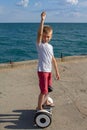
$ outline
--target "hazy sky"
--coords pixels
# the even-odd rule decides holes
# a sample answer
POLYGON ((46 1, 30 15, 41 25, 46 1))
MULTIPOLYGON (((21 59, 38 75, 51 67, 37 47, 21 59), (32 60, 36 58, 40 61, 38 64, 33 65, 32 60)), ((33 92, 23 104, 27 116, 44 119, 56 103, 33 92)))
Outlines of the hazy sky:
POLYGON ((40 20, 40 15, 42 11, 46 11, 47 15, 46 20, 46 22, 87 22, 87 0, 0 0, 0 22, 39 22, 40 20))

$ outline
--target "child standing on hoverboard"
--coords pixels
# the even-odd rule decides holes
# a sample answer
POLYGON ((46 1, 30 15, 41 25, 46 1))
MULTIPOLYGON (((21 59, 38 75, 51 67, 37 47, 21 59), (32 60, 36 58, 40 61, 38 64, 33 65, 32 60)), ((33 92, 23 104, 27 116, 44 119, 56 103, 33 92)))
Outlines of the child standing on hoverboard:
MULTIPOLYGON (((51 74, 52 68, 52 63, 53 61, 55 71, 56 73, 56 79, 59 79, 59 74, 56 60, 53 53, 53 49, 52 45, 49 44, 50 39, 51 41, 53 31, 51 27, 47 25, 44 25, 44 22, 46 17, 46 13, 44 12, 42 12, 41 15, 41 21, 37 36, 37 43, 38 59, 39 59, 38 64, 38 69, 37 67, 39 81, 40 93, 39 97, 38 98, 38 104, 37 108, 38 110, 42 110, 43 109, 43 105, 46 95, 48 95, 48 87, 51 87, 52 85, 52 72, 51 74)), ((50 102, 46 101, 45 101, 45 104, 48 105, 53 105, 48 103, 50 102)))

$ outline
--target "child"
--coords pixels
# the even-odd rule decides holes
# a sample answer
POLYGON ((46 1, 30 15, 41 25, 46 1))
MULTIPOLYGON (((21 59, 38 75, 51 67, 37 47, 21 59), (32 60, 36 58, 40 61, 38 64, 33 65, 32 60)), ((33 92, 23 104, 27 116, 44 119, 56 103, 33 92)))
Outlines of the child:
MULTIPOLYGON (((43 12, 41 14, 41 21, 40 26, 38 32, 37 39, 37 43, 38 59, 39 59, 38 64, 38 71, 37 69, 38 73, 39 82, 40 92, 41 90, 38 100, 38 105, 37 109, 40 110, 44 109, 43 108, 44 101, 46 96, 48 93, 48 89, 49 85, 51 88, 52 84, 52 72, 51 74, 52 68, 52 63, 53 61, 55 71, 56 73, 56 79, 59 79, 59 75, 56 59, 54 57, 52 44, 51 46, 48 42, 51 40, 53 31, 51 27, 46 25, 44 25, 44 22, 46 17, 46 13, 44 12, 43 12)), ((49 105, 47 101, 45 102, 48 106, 49 105)), ((50 105, 52 105, 51 103, 50 105)))

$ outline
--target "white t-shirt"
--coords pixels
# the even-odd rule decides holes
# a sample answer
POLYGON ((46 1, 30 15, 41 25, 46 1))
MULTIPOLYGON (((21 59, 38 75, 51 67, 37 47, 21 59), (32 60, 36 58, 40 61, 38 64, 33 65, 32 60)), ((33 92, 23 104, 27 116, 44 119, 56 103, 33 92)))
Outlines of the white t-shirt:
POLYGON ((53 49, 52 45, 51 45, 48 43, 39 43, 41 44, 37 44, 38 58, 39 59, 38 66, 38 71, 41 72, 51 72, 52 68, 52 57, 54 54, 53 53, 53 49))

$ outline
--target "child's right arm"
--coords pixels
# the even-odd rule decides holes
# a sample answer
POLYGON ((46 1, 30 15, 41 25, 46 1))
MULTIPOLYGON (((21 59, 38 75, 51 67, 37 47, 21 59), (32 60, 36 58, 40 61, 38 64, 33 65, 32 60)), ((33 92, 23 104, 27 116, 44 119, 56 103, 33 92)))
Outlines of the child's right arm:
POLYGON ((41 21, 40 25, 37 36, 37 44, 41 43, 42 41, 43 30, 44 22, 46 17, 46 13, 44 12, 42 12, 41 15, 41 21))

